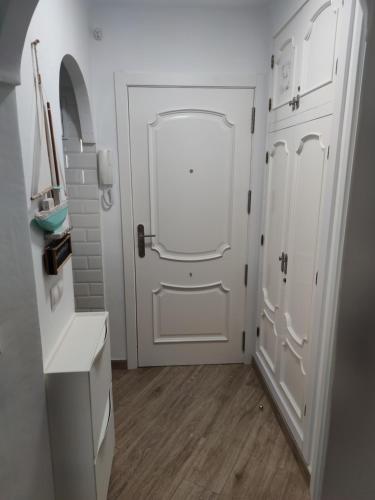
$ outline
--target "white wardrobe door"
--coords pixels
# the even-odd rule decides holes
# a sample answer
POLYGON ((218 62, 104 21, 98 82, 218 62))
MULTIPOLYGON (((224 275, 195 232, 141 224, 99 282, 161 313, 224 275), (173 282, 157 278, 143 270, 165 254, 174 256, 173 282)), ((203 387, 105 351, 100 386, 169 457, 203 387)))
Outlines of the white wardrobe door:
POLYGON ((301 425, 301 433, 304 413, 306 380, 309 375, 308 364, 308 354, 312 322, 319 320, 313 316, 316 289, 317 255, 322 214, 322 204, 328 164, 327 155, 330 133, 331 117, 327 117, 295 127, 295 143, 291 202, 288 220, 288 237, 286 249, 288 262, 282 309, 283 321, 283 336, 280 354, 280 385, 289 404, 289 410, 301 425))
POLYGON ((299 39, 301 38, 298 32, 298 16, 288 24, 274 39, 274 47, 273 51, 274 61, 272 91, 272 122, 281 120, 288 117, 293 113, 289 103, 297 93, 297 60, 299 39))
POLYGON ((271 148, 266 173, 266 213, 264 253, 262 280, 263 303, 260 330, 259 348, 265 360, 272 372, 276 373, 279 344, 279 312, 282 296, 281 254, 285 245, 285 218, 287 209, 288 191, 288 181, 290 165, 290 157, 289 144, 291 135, 289 130, 285 130, 271 136, 271 148))
POLYGON ((273 99, 273 107, 274 109, 289 103, 293 96, 295 91, 295 78, 297 47, 296 32, 295 34, 296 23, 290 23, 276 38, 274 44, 274 76, 273 99))
POLYGON ((333 99, 333 86, 335 74, 336 58, 336 49, 338 33, 338 24, 340 11, 339 4, 336 0, 310 0, 301 13, 301 17, 300 21, 302 32, 302 36, 300 48, 300 59, 298 63, 298 70, 297 83, 301 97, 300 102, 300 111, 304 111, 320 105, 333 99))

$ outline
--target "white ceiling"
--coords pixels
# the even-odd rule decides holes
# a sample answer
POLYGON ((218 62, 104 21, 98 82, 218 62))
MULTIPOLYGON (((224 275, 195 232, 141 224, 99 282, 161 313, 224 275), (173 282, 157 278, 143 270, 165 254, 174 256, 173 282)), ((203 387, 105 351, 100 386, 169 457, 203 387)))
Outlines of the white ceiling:
POLYGON ((267 5, 272 0, 94 0, 95 3, 106 4, 112 3, 124 5, 155 6, 185 7, 240 7, 260 5, 267 5))

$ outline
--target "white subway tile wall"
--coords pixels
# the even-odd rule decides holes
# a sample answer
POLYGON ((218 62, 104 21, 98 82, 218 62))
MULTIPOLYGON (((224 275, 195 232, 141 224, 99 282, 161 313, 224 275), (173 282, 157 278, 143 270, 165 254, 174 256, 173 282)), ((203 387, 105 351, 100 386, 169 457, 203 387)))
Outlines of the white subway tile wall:
POLYGON ((69 211, 72 227, 73 258, 72 259, 76 311, 95 311, 104 309, 104 294, 102 256, 100 210, 97 167, 96 145, 82 143, 79 119, 75 97, 71 82, 68 74, 63 73, 64 82, 61 92, 61 105, 64 136, 63 141, 65 160, 65 170, 69 203, 69 211))
POLYGON ((76 311, 92 311, 104 309, 104 293, 102 263, 102 256, 99 195, 96 162, 96 154, 92 152, 92 145, 90 145, 88 153, 85 144, 81 145, 80 141, 69 139, 64 141, 64 149, 66 157, 66 178, 69 201, 69 212, 72 225, 73 259, 72 258, 76 311))
POLYGON ((98 186, 92 185, 73 185, 67 184, 68 197, 74 200, 80 199, 89 200, 99 200, 99 193, 98 186))
POLYGON ((102 254, 102 250, 101 245, 100 243, 91 243, 93 242, 88 243, 80 242, 76 243, 73 238, 73 255, 82 256, 84 255, 89 256, 89 255, 94 256, 98 256, 102 254))

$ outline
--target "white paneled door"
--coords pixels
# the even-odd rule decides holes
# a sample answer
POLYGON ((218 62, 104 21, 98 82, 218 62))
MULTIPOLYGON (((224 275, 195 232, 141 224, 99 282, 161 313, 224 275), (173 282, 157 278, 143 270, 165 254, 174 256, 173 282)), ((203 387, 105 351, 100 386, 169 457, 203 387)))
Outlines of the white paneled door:
POLYGON ((326 181, 329 165, 328 153, 332 117, 328 116, 270 134, 271 147, 269 162, 267 166, 266 212, 262 284, 262 304, 257 352, 265 368, 272 378, 292 427, 296 441, 302 446, 305 432, 304 420, 308 377, 311 376, 309 365, 311 335, 316 318, 312 317, 318 298, 318 257, 323 208, 327 200, 326 181))
POLYGON ((243 361, 242 340, 245 318, 245 286, 244 279, 247 250, 247 235, 248 219, 247 206, 250 175, 251 139, 251 114, 254 98, 253 91, 249 89, 130 87, 129 92, 130 137, 135 241, 138 347, 139 366, 214 363, 234 363, 243 361))

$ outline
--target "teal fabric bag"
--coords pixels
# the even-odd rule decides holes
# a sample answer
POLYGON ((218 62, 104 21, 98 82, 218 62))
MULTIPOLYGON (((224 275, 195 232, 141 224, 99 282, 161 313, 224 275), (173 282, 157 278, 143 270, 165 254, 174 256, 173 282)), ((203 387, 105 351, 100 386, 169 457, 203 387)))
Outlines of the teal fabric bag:
POLYGON ((34 220, 39 227, 45 231, 51 233, 59 229, 64 222, 68 214, 68 207, 66 202, 60 205, 59 205, 53 210, 46 212, 39 212, 35 214, 34 220))

